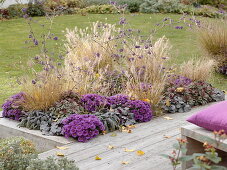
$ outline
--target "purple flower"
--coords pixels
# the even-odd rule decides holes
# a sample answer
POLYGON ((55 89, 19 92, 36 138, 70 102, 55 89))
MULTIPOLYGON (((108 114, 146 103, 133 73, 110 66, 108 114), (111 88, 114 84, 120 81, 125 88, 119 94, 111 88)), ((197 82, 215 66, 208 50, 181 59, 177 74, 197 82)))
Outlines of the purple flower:
POLYGON ((86 94, 81 97, 81 101, 82 105, 87 111, 91 112, 95 112, 102 108, 110 107, 109 106, 109 104, 106 97, 95 94, 86 94))
POLYGON ((3 112, 3 117, 9 118, 15 120, 19 120, 22 114, 22 110, 21 103, 24 102, 24 93, 22 92, 19 93, 13 96, 7 100, 6 101, 2 106, 3 112))
POLYGON ((134 119, 139 122, 147 122, 151 120, 153 116, 150 104, 144 101, 138 100, 130 100, 124 105, 129 108, 132 113, 134 113, 134 119))
POLYGON ((126 19, 127 18, 121 17, 119 23, 121 25, 127 24, 126 19))
POLYGON ((54 37, 53 40, 58 40, 58 37, 54 37))
POLYGON ((175 29, 183 29, 183 26, 176 26, 175 29))
POLYGON ((63 120, 62 123, 63 124, 62 133, 66 138, 71 137, 75 138, 80 142, 86 142, 91 139, 97 136, 100 132, 104 131, 105 128, 102 122, 94 115, 85 115, 73 114, 63 120))

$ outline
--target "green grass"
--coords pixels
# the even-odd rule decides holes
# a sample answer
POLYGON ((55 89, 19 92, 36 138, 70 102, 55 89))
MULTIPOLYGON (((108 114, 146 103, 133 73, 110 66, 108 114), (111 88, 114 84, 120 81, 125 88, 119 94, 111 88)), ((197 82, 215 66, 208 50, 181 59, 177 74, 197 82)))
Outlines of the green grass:
MULTIPOLYGON (((28 40, 29 29, 24 19, 20 19, 15 19, 4 21, 0 21, 0 88, 0 104, 7 98, 14 93, 18 92, 20 89, 16 82, 22 76, 29 70, 27 66, 27 62, 37 54, 39 53, 37 48, 32 47, 28 47, 23 41, 28 40)), ((170 41, 173 47, 172 52, 173 58, 172 63, 179 64, 190 59, 190 58, 201 55, 200 50, 198 47, 195 34, 191 31, 185 29, 181 30, 177 30, 169 27, 165 27, 156 33, 155 38, 165 35, 170 41)), ((113 24, 119 22, 120 15, 93 15, 95 14, 86 16, 76 15, 61 16, 54 18, 53 31, 60 39, 58 42, 62 48, 64 41, 64 34, 63 30, 67 28, 73 28, 76 26, 83 28, 89 26, 92 22, 99 21, 111 23, 113 24)), ((152 14, 130 15, 130 14, 126 16, 128 21, 133 28, 142 30, 143 34, 147 34, 156 27, 155 24, 161 21, 166 17, 170 17, 174 19, 180 18, 180 15, 166 14, 152 14)), ((225 90, 227 89, 227 82, 223 76, 217 75, 210 81, 214 86, 219 88, 225 90)), ((40 33, 44 30, 38 24, 34 24, 34 31, 40 33)), ((41 24, 46 22, 46 18, 33 18, 41 24)), ((50 47, 54 46, 53 41, 50 47)))

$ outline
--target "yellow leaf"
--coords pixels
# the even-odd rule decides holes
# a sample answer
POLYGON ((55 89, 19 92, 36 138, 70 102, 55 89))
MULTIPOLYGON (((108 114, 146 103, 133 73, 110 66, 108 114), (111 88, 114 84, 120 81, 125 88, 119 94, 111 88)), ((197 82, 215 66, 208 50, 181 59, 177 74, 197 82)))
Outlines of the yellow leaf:
POLYGON ((184 88, 182 87, 180 87, 176 89, 176 92, 183 92, 184 90, 184 88))
POLYGON ((134 150, 133 149, 129 149, 125 148, 124 151, 127 152, 134 152, 134 150))
POLYGON ((118 135, 116 133, 112 133, 110 136, 114 137, 118 135))
POLYGON ((142 150, 139 150, 136 152, 138 156, 141 156, 145 154, 142 150))
POLYGON ((162 117, 167 120, 172 120, 173 118, 166 116, 162 117))
POLYGON ((102 160, 102 158, 97 155, 96 154, 95 160, 102 160))
POLYGON ((125 161, 120 162, 124 165, 130 164, 128 163, 130 162, 125 161))
POLYGON ((116 146, 109 145, 108 148, 110 149, 114 149, 115 147, 116 146))
POLYGON ((64 153, 58 152, 55 154, 58 156, 64 156, 62 157, 66 156, 63 154, 64 153))
POLYGON ((96 77, 100 77, 100 73, 99 75, 97 72, 96 77))
POLYGON ((173 136, 168 136, 164 135, 163 137, 168 139, 172 137, 173 136))
POLYGON ((68 149, 70 147, 62 147, 56 146, 57 149, 64 150, 68 149))
POLYGON ((132 129, 137 127, 134 125, 130 125, 126 127, 129 129, 132 129))
POLYGON ((147 99, 141 99, 144 101, 150 103, 151 101, 150 100, 146 98, 147 99))
POLYGON ((170 106, 171 104, 169 99, 167 99, 166 102, 166 106, 170 106))

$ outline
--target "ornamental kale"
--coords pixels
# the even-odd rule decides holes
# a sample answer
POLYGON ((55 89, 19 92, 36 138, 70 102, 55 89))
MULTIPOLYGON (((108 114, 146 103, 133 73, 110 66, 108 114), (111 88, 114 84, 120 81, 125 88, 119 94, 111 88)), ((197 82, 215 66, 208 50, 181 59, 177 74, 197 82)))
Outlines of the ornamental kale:
POLYGON ((77 114, 73 114, 66 118, 62 121, 63 126, 62 130, 62 134, 66 137, 71 137, 75 138, 80 142, 86 142, 91 139, 97 136, 100 132, 105 130, 105 128, 103 124, 98 118, 97 116, 93 115, 86 115, 88 114, 81 115, 77 114))
POLYGON ((134 113, 134 119, 139 122, 147 122, 151 120, 153 115, 152 112, 150 104, 144 101, 138 100, 130 100, 124 105, 129 108, 132 113, 134 113))
POLYGON ((107 132, 111 132, 117 130, 122 126, 127 126, 135 124, 136 122, 134 118, 134 113, 131 112, 129 108, 123 107, 118 107, 114 109, 112 108, 109 110, 103 110, 103 112, 98 112, 94 114, 101 120, 105 127, 105 131, 107 132))
POLYGON ((83 95, 81 99, 82 106, 89 112, 95 112, 100 110, 101 109, 109 106, 109 104, 106 97, 95 94, 85 94, 87 95, 83 95))
POLYGON ((2 105, 3 113, 3 117, 9 118, 15 120, 19 120, 22 114, 22 108, 21 104, 23 103, 24 99, 24 93, 22 92, 19 93, 11 97, 10 99, 6 100, 6 102, 2 105))
POLYGON ((161 102, 162 106, 162 107, 165 111, 169 113, 182 112, 186 112, 191 110, 191 107, 199 105, 204 105, 210 102, 214 102, 221 101, 225 99, 225 95, 222 91, 215 88, 210 84, 205 82, 199 81, 193 81, 195 82, 187 83, 169 83, 166 87, 164 91, 165 91, 163 95, 164 96, 161 102))
POLYGON ((59 117, 64 117, 68 115, 68 114, 81 113, 85 112, 82 106, 81 105, 80 98, 78 94, 71 91, 64 93, 59 101, 55 103, 52 107, 48 109, 48 112, 59 117))

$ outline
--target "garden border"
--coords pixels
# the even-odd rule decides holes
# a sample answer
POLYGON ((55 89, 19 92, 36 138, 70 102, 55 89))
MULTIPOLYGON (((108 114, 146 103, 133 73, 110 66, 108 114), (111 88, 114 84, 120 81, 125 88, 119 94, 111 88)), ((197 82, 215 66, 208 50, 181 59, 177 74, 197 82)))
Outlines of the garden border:
POLYGON ((37 148, 38 152, 42 152, 50 150, 56 148, 56 146, 60 146, 69 144, 73 142, 75 142, 75 140, 71 139, 67 139, 63 137, 59 136, 50 136, 42 135, 42 132, 38 130, 30 130, 26 128, 20 127, 18 127, 18 122, 14 120, 8 119, 2 117, 2 110, 0 113, 0 138, 4 138, 18 136, 22 136, 30 140, 36 145, 36 150, 37 148))

